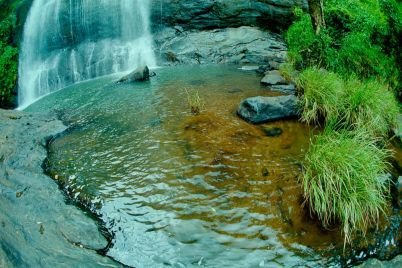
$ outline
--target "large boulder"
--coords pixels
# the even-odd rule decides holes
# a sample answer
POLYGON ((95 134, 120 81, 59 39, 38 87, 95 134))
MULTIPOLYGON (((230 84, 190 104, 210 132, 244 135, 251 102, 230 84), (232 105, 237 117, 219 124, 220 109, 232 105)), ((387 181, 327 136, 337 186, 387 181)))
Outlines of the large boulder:
POLYGON ((291 22, 294 16, 292 11, 296 7, 300 7, 307 10, 307 0, 194 0, 190 1, 186 0, 152 0, 151 18, 154 27, 178 25, 188 29, 197 29, 201 30, 245 26, 255 26, 272 30, 277 30, 286 28, 291 22))
POLYGON ((277 120, 290 118, 294 118, 298 116, 298 100, 296 96, 292 95, 287 96, 267 97, 262 97, 260 96, 248 98, 242 101, 237 109, 237 113, 240 117, 249 122, 256 124, 277 120))
POLYGON ((121 78, 118 82, 118 83, 127 82, 140 82, 149 80, 150 76, 149 68, 146 66, 140 66, 132 72, 125 76, 121 78))

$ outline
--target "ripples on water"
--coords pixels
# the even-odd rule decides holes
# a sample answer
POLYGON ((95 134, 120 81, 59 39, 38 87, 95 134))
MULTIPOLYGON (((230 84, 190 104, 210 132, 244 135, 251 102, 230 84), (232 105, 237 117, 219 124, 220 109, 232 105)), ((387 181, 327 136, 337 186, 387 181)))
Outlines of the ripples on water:
POLYGON ((329 252, 342 240, 338 231, 324 231, 308 217, 302 206, 301 188, 298 179, 300 164, 307 149, 311 133, 310 129, 295 121, 280 122, 254 126, 238 119, 234 112, 242 98, 272 94, 260 86, 258 77, 249 72, 240 71, 233 67, 206 66, 159 69, 156 76, 149 83, 137 84, 114 84, 118 77, 114 76, 82 83, 53 94, 33 105, 30 110, 51 110, 61 113, 64 119, 72 125, 72 131, 54 141, 49 150, 50 173, 66 183, 75 197, 90 200, 110 230, 115 234, 114 245, 107 254, 128 265, 139 267, 263 267, 321 266, 327 261, 316 252, 329 252), (200 115, 191 115, 185 90, 197 91, 206 104, 200 115), (266 137, 262 127, 281 127, 284 133, 278 137, 266 137))

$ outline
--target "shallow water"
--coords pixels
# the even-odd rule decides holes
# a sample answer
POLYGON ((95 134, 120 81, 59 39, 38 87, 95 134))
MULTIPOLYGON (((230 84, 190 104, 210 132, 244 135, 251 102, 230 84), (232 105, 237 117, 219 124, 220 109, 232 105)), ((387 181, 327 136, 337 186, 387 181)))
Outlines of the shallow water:
POLYGON ((32 111, 54 111, 71 125, 71 131, 50 143, 49 173, 66 186, 71 195, 94 209, 114 235, 114 243, 107 254, 127 265, 138 267, 267 267, 318 266, 337 265, 330 258, 342 242, 339 230, 326 231, 308 217, 308 211, 302 208, 302 192, 298 179, 304 155, 313 131, 296 121, 284 121, 254 126, 238 118, 235 113, 238 104, 244 98, 259 95, 274 95, 259 85, 260 78, 252 72, 239 71, 236 67, 214 66, 180 67, 157 69, 157 75, 149 82, 137 84, 116 84, 117 75, 78 84, 50 95, 28 108, 32 111), (197 91, 204 103, 201 113, 193 116, 188 106, 186 89, 191 94, 197 91), (279 137, 267 137, 262 128, 279 127, 284 131, 279 137))

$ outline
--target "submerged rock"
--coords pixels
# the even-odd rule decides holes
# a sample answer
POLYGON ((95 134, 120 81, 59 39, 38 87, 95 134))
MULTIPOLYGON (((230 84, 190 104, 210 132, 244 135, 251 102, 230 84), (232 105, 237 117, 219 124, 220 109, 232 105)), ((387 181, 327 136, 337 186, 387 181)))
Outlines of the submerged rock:
POLYGON ((265 127, 267 128, 263 128, 264 133, 268 136, 271 137, 275 137, 280 136, 283 132, 281 128, 275 127, 265 127))
MULTIPOLYGON (((146 66, 140 66, 132 72, 125 76, 121 78, 118 82, 118 83, 127 82, 141 82, 149 80, 150 76, 149 68, 146 66)), ((152 76, 154 76, 154 73, 152 73, 152 76)))
POLYGON ((298 111, 297 98, 293 94, 288 96, 266 97, 259 96, 248 98, 242 101, 237 110, 237 114, 242 118, 247 121, 255 124, 289 118, 293 118, 298 116, 298 111))

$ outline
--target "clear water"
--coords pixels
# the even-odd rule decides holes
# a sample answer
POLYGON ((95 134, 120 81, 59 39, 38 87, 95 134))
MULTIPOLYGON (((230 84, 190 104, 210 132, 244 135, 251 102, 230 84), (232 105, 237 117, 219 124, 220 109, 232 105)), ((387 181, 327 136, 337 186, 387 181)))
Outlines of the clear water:
POLYGON ((260 79, 252 72, 239 71, 236 67, 205 66, 158 69, 157 74, 150 82, 135 84, 115 84, 119 77, 115 75, 77 84, 48 96, 29 107, 31 111, 53 111, 59 113, 72 127, 71 131, 55 140, 50 146, 49 167, 52 177, 65 183, 73 196, 87 202, 99 213, 109 229, 115 234, 113 246, 107 254, 127 265, 138 267, 313 267, 328 266, 328 255, 343 242, 339 230, 324 231, 302 207, 302 193, 298 178, 304 153, 307 149, 312 130, 296 121, 283 121, 256 126, 247 123, 237 117, 235 111, 241 100, 247 97, 273 94, 260 86, 260 79), (187 92, 197 92, 205 104, 199 116, 191 114, 187 102, 187 92), (284 133, 278 137, 267 137, 261 129, 265 127, 280 127, 284 133))

